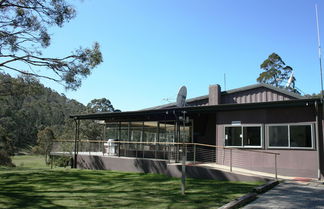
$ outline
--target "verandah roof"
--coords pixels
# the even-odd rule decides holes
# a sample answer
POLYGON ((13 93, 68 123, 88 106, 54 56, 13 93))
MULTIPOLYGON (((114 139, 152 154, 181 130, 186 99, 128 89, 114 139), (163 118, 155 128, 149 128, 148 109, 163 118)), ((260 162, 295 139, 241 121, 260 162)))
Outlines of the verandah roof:
POLYGON ((180 115, 185 111, 187 115, 202 114, 215 113, 221 111, 244 110, 272 108, 289 107, 301 107, 312 106, 314 107, 315 103, 321 103, 321 99, 299 99, 297 100, 293 100, 270 102, 255 103, 237 104, 226 104, 203 106, 177 108, 158 109, 148 110, 133 111, 119 112, 107 112, 88 114, 72 115, 69 117, 78 120, 95 120, 118 121, 142 121, 165 120, 174 120, 176 115, 180 115))

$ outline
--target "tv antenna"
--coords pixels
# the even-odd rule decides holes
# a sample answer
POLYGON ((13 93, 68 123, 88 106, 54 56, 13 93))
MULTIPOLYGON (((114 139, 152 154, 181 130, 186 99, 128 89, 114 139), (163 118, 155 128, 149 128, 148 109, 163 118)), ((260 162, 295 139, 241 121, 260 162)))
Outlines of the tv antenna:
POLYGON ((318 45, 319 60, 320 70, 321 87, 321 100, 323 101, 324 94, 323 89, 323 80, 322 69, 321 52, 320 35, 319 25, 318 16, 317 4, 315 4, 316 18, 317 31, 318 45))
POLYGON ((183 86, 179 89, 176 102, 176 106, 179 107, 184 107, 185 105, 187 94, 187 90, 186 86, 183 86))

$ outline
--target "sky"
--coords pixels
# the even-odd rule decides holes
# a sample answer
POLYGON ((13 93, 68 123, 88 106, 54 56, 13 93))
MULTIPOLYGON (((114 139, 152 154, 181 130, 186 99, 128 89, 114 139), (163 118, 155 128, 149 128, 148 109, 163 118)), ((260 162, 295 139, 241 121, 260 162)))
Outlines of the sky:
POLYGON ((315 11, 315 4, 318 4, 319 18, 320 27, 323 31, 321 38, 324 44, 324 1, 316 0, 185 0, 86 0, 82 1, 76 0, 72 2, 77 11, 77 17, 62 27, 49 29, 52 35, 51 46, 44 50, 44 56, 62 57, 81 47, 90 47, 96 40, 100 44, 104 62, 94 69, 91 75, 83 80, 82 85, 77 91, 67 91, 61 86, 51 81, 41 80, 43 84, 70 98, 85 104, 96 98, 106 98, 110 100, 114 107, 123 111, 136 110, 158 105, 174 102, 178 91, 181 86, 186 85, 188 92, 187 99, 208 94, 209 85, 220 84, 223 91, 254 84, 261 71, 260 64, 273 52, 279 54, 286 64, 293 67, 297 87, 307 94, 320 93, 320 76, 315 11))

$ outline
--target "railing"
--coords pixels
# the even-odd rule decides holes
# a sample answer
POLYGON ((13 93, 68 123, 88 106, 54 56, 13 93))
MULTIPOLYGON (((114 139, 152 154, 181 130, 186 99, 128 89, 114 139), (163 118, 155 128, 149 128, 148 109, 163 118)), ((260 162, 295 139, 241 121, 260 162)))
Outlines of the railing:
MULTIPOLYGON (((117 141, 109 142, 101 140, 82 140, 78 142, 77 152, 78 154, 97 155, 116 157, 124 157, 145 158, 166 160, 170 163, 176 163, 181 161, 182 150, 186 157, 187 164, 200 164, 216 166, 217 165, 223 166, 224 169, 228 169, 232 172, 234 167, 236 170, 243 169, 269 173, 273 173, 276 179, 278 174, 277 169, 278 153, 252 149, 242 149, 211 145, 196 143, 181 143, 159 142, 146 142, 124 141, 117 141)), ((74 144, 74 140, 61 140, 54 142, 52 154, 73 154, 75 149, 74 144)))

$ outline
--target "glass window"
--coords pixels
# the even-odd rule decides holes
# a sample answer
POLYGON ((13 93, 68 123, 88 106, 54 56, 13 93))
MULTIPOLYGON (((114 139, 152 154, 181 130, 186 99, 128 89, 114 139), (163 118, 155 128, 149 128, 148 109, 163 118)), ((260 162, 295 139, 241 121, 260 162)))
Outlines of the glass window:
POLYGON ((144 126, 143 139, 144 142, 156 142, 157 140, 157 122, 144 122, 144 126))
POLYGON ((130 140, 133 141, 142 141, 143 129, 143 122, 131 122, 130 133, 130 140))
POLYGON ((159 138, 160 142, 174 142, 175 136, 175 126, 174 122, 160 122, 159 127, 159 132, 160 130, 159 136, 160 134, 159 138))
POLYGON ((129 141, 129 123, 127 122, 121 122, 120 125, 120 139, 118 140, 125 141, 129 141))
POLYGON ((270 126, 269 129, 269 146, 278 147, 287 147, 288 145, 288 126, 270 126))
POLYGON ((113 139, 118 140, 119 136, 118 135, 119 124, 117 123, 107 123, 106 126, 106 138, 109 139, 113 139))
POLYGON ((250 147, 261 147, 262 144, 261 139, 262 139, 261 134, 261 126, 246 126, 242 125, 244 126, 239 126, 225 127, 225 146, 229 146, 250 147))
POLYGON ((286 124, 288 125, 273 126, 269 126, 269 147, 277 147, 296 148, 312 148, 312 125, 294 125, 286 124))
POLYGON ((243 138, 244 146, 261 146, 261 127, 243 127, 243 138))
POLYGON ((311 126, 309 125, 291 125, 290 128, 290 138, 291 142, 290 143, 291 147, 312 147, 311 126))
POLYGON ((242 138, 241 140, 242 133, 241 135, 242 128, 240 127, 225 127, 225 146, 242 146, 242 138))

